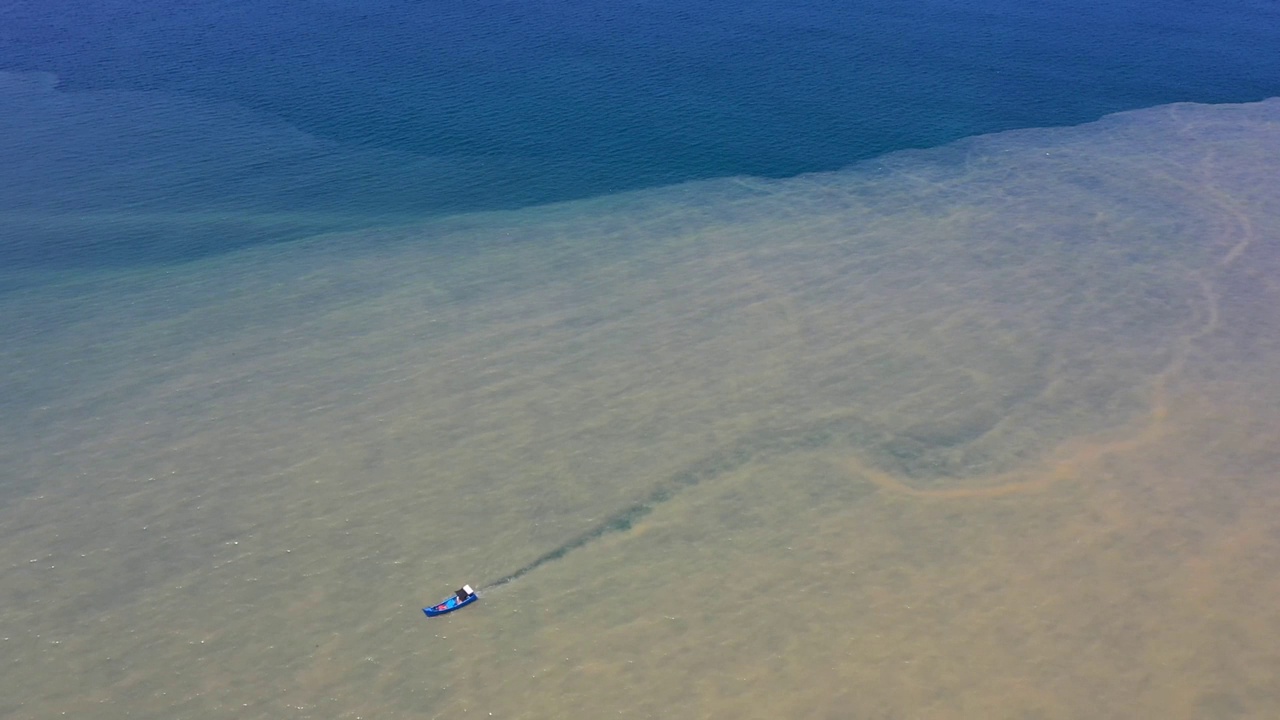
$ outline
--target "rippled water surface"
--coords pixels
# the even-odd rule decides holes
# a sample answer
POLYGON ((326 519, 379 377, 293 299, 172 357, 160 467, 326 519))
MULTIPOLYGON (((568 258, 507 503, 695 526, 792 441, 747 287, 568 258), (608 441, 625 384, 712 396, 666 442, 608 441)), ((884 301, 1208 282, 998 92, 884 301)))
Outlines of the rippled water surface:
MULTIPOLYGON (((1280 426, 1280 102, 1239 105, 1166 105, 1076 127, 1008 132, 779 181, 737 176, 505 212, 477 213, 253 246, 184 263, 4 271, 0 545, 1 714, 10 717, 489 717, 1262 718, 1280 715, 1280 499, 1275 428, 1280 426), (428 622, 418 610, 466 581, 483 591, 480 604, 428 622)), ((80 221, 50 211, 27 217, 33 228, 80 221)), ((226 213, 226 224, 263 222, 261 215, 226 213)))

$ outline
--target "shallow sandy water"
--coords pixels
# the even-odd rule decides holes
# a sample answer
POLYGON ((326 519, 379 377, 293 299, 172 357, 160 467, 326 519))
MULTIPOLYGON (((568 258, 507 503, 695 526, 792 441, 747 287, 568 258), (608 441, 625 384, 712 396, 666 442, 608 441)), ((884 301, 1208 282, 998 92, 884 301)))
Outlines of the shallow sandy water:
POLYGON ((839 173, 776 182, 742 178, 253 250, 181 267, 60 276, 5 296, 7 396, 0 445, 4 482, 0 713, 14 717, 503 717, 1132 718, 1272 717, 1280 712, 1280 507, 1280 372, 1280 197, 1271 181, 1280 165, 1280 105, 1168 106, 1074 128, 1016 132, 888 158, 839 173), (483 602, 446 619, 425 621, 418 609, 465 581, 482 588, 483 602))

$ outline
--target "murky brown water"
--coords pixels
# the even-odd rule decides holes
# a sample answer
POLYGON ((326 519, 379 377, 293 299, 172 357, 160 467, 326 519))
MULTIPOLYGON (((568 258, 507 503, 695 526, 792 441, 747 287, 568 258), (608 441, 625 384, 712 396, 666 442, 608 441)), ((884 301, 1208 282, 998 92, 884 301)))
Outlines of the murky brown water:
POLYGON ((841 173, 782 181, 726 180, 560 206, 246 252, 181 268, 63 277, 0 300, 13 323, 0 354, 8 381, 0 453, 5 472, 0 579, 0 715, 12 717, 360 717, 1267 718, 1280 716, 1280 201, 1280 101, 1244 106, 1174 106, 1118 116, 1087 127, 1011 133, 887 159, 841 173), (473 609, 428 622, 418 610, 464 582, 490 589, 473 609))

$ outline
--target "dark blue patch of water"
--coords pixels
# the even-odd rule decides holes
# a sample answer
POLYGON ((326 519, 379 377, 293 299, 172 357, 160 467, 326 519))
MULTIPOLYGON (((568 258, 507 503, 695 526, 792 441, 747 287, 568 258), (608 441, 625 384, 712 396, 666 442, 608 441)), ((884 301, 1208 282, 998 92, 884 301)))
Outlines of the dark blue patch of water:
MULTIPOLYGON (((966 136, 1021 127, 1076 124, 1116 111, 1177 101, 1236 102, 1280 95, 1280 6, 1269 0, 1226 0, 1214 3, 1146 0, 925 0, 909 3, 893 0, 631 0, 479 0, 463 3, 434 0, 229 0, 213 3, 179 0, 44 0, 9 4, 0 26, 0 69, 53 71, 65 92, 108 89, 160 91, 237 104, 341 144, 462 163, 470 170, 454 180, 447 172, 396 191, 349 198, 352 213, 424 215, 523 206, 695 179, 742 174, 776 177, 837 168, 896 149, 934 146, 966 136)), ((282 196, 281 205, 304 212, 323 210, 333 199, 321 191, 315 198, 282 196)), ((337 178, 335 188, 355 197, 364 186, 337 178)))

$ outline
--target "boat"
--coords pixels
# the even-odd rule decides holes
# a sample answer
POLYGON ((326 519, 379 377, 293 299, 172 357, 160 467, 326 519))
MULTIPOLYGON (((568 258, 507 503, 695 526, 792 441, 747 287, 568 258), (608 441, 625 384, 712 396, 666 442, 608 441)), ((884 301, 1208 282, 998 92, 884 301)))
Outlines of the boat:
POLYGON ((436 605, 423 608, 423 611, 427 617, 434 617, 452 612, 475 602, 480 597, 469 585, 465 585, 452 595, 436 605))

